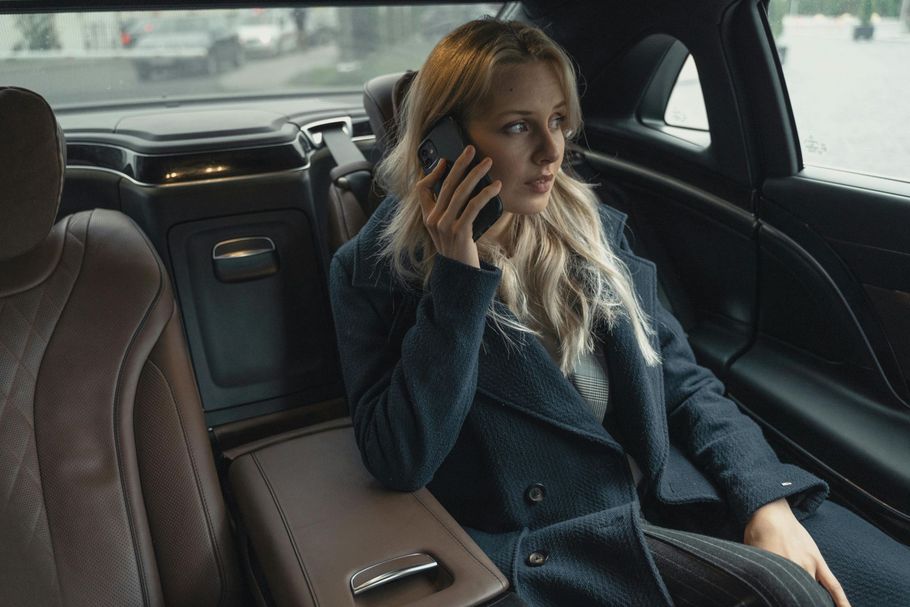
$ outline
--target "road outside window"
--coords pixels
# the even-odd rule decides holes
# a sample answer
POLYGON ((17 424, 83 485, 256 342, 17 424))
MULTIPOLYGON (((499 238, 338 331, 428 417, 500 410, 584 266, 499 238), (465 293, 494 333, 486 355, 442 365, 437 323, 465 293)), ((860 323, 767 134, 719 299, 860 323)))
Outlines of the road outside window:
MULTIPOLYGON (((910 17, 910 0, 770 0, 769 19, 781 60, 801 145, 804 164, 906 181, 910 181, 910 17)), ((694 64, 690 57, 680 74, 666 111, 665 119, 668 125, 706 131, 708 126, 694 64)))
POLYGON ((333 7, 329 6, 286 8, 62 13, 0 15, 0 84, 29 88, 42 94, 56 108, 79 104, 102 105, 124 101, 320 92, 335 90, 359 90, 367 79, 379 74, 419 68, 425 56, 441 37, 465 21, 497 13, 503 4, 450 5, 333 7))

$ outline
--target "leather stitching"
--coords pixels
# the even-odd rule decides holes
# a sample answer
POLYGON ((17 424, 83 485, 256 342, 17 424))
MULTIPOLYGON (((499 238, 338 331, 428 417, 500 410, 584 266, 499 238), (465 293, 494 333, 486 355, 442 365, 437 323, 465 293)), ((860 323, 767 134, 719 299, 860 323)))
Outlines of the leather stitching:
POLYGON ((469 556, 479 565, 488 571, 500 584, 500 588, 504 590, 508 588, 508 585, 503 583, 501 576, 492 570, 473 553, 451 530, 436 514, 435 512, 424 503, 416 493, 411 493, 413 498, 442 526, 452 539, 456 541, 469 556))
MULTIPOLYGON (((69 304, 72 291, 79 279, 84 265, 85 253, 85 240, 76 236, 73 230, 80 226, 74 226, 73 215, 65 219, 66 223, 64 244, 60 253, 55 271, 60 268, 73 274, 67 294, 66 301, 60 306, 60 310, 55 327, 64 314, 66 306, 69 304), (73 268, 68 267, 66 259, 66 252, 67 244, 66 240, 72 238, 81 249, 77 265, 73 268)), ((60 568, 57 558, 54 539, 54 530, 48 520, 48 530, 49 548, 53 558, 55 573, 55 581, 57 589, 57 596, 62 598, 63 592, 59 572, 60 568)), ((43 510, 47 519, 47 505, 44 481, 40 473, 40 446, 38 436, 35 432, 34 437, 37 463, 39 470, 38 476, 43 510)), ((38 375, 43 364, 47 349, 46 349, 38 365, 38 375)), ((87 231, 90 215, 88 215, 84 230, 87 231)))
POLYGON ((299 566, 306 582, 309 593, 315 607, 319 607, 319 602, 317 597, 311 580, 299 551, 295 536, 292 532, 281 504, 255 452, 250 455, 260 474, 267 488, 275 506, 280 516, 288 537, 293 549, 299 566))
MULTIPOLYGON (((189 447, 189 439, 180 409, 170 383, 164 373, 153 361, 149 360, 148 364, 158 372, 168 389, 178 420, 184 440, 184 446, 191 465, 193 476, 202 505, 205 519, 220 578, 219 583, 219 595, 218 604, 223 604, 225 598, 226 584, 226 573, 219 547, 217 536, 210 514, 206 497, 201 481, 197 463, 191 449, 189 447)), ((176 306, 175 304, 170 320, 174 320, 176 313, 176 306)))
MULTIPOLYGON (((150 604, 148 582, 146 578, 141 551, 137 549, 140 543, 136 532, 135 513, 133 504, 128 492, 122 454, 120 426, 120 408, 123 373, 125 364, 129 359, 132 353, 138 337, 145 328, 151 312, 159 301, 163 289, 162 279, 159 265, 159 282, 157 290, 151 302, 146 309, 141 321, 131 336, 130 342, 121 361, 118 372, 114 400, 113 429, 115 440, 115 449, 122 493, 127 513, 127 520, 133 542, 135 556, 137 563, 137 572, 143 597, 144 604, 150 604)), ((88 241, 88 229, 86 239, 88 241)))
MULTIPOLYGON (((211 538, 217 566, 221 577, 221 583, 219 589, 219 604, 224 603, 227 584, 227 574, 214 526, 210 519, 208 507, 204 492, 202 492, 196 463, 189 448, 187 447, 195 480, 203 503, 203 509, 211 538)), ((156 262, 160 276, 165 276, 165 271, 160 260, 155 253, 153 246, 146 235, 132 219, 128 217, 131 224, 136 228, 156 262)), ((181 415, 169 383, 165 380, 172 397, 184 437, 185 446, 189 444, 181 415)), ((168 322, 172 321, 176 317, 177 311, 176 299, 174 300, 171 315, 168 322)), ((196 387, 194 371, 188 368, 190 376, 193 380, 193 386, 196 387)), ((162 372, 151 360, 147 361, 160 372, 162 372)), ((161 332, 166 326, 166 322, 161 332)))

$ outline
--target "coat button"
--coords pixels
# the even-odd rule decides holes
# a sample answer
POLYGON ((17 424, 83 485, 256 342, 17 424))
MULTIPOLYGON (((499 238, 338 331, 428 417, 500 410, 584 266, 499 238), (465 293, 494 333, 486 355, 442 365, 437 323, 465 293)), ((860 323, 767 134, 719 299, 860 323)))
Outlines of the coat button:
POLYGON ((543 485, 539 483, 536 483, 527 488, 525 495, 528 502, 532 504, 536 504, 542 502, 545 498, 545 489, 543 485))
POLYGON ((534 551, 528 556, 527 561, 528 565, 536 567, 541 566, 547 561, 548 557, 548 553, 544 551, 534 551))

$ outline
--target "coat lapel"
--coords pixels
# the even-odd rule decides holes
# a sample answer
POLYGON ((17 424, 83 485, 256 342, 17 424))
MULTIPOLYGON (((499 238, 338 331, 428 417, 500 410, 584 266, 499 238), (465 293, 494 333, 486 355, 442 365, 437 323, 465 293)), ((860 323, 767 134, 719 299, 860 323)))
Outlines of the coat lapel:
MULTIPOLYGON (((669 448, 662 370, 662 365, 647 366, 639 350, 632 326, 627 318, 622 318, 609 330, 604 330, 601 334, 605 344, 605 352, 610 375, 611 394, 610 407, 613 412, 626 449, 637 461, 648 479, 654 479, 663 468, 669 448)), ((617 254, 627 266, 643 309, 656 332, 657 326, 656 268, 653 263, 626 251, 618 250, 617 254)), ((660 352, 659 341, 655 333, 649 337, 653 348, 660 352)))
MULTIPOLYGON (((500 330, 488 318, 481 350, 478 374, 478 391, 526 414, 619 451, 624 450, 593 416, 588 405, 559 369, 536 337, 509 329, 500 330)), ((656 478, 664 466, 669 449, 662 370, 662 366, 647 366, 640 353, 632 326, 627 318, 619 318, 611 330, 604 326, 596 331, 604 345, 610 380, 610 407, 622 437, 624 447, 637 461, 649 480, 656 478)), ((654 264, 627 251, 617 249, 616 253, 627 266, 642 307, 656 330, 657 295, 656 268, 654 264)), ((657 335, 651 334, 650 344, 660 353, 657 335)), ((502 313, 510 314, 505 307, 497 303, 502 313)))
MULTIPOLYGON (((622 452, 622 448, 593 415, 588 405, 553 361, 537 336, 498 326, 488 318, 481 347, 478 369, 478 392, 504 405, 583 438, 622 452)), ((511 315, 505 306, 497 302, 500 313, 511 315)))

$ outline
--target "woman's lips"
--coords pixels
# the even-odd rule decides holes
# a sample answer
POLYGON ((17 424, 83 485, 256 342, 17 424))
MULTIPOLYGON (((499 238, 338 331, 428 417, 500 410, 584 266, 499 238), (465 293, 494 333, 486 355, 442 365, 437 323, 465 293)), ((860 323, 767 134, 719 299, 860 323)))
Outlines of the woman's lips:
POLYGON ((543 194, 549 191, 553 181, 554 175, 541 175, 525 183, 536 193, 543 194))

